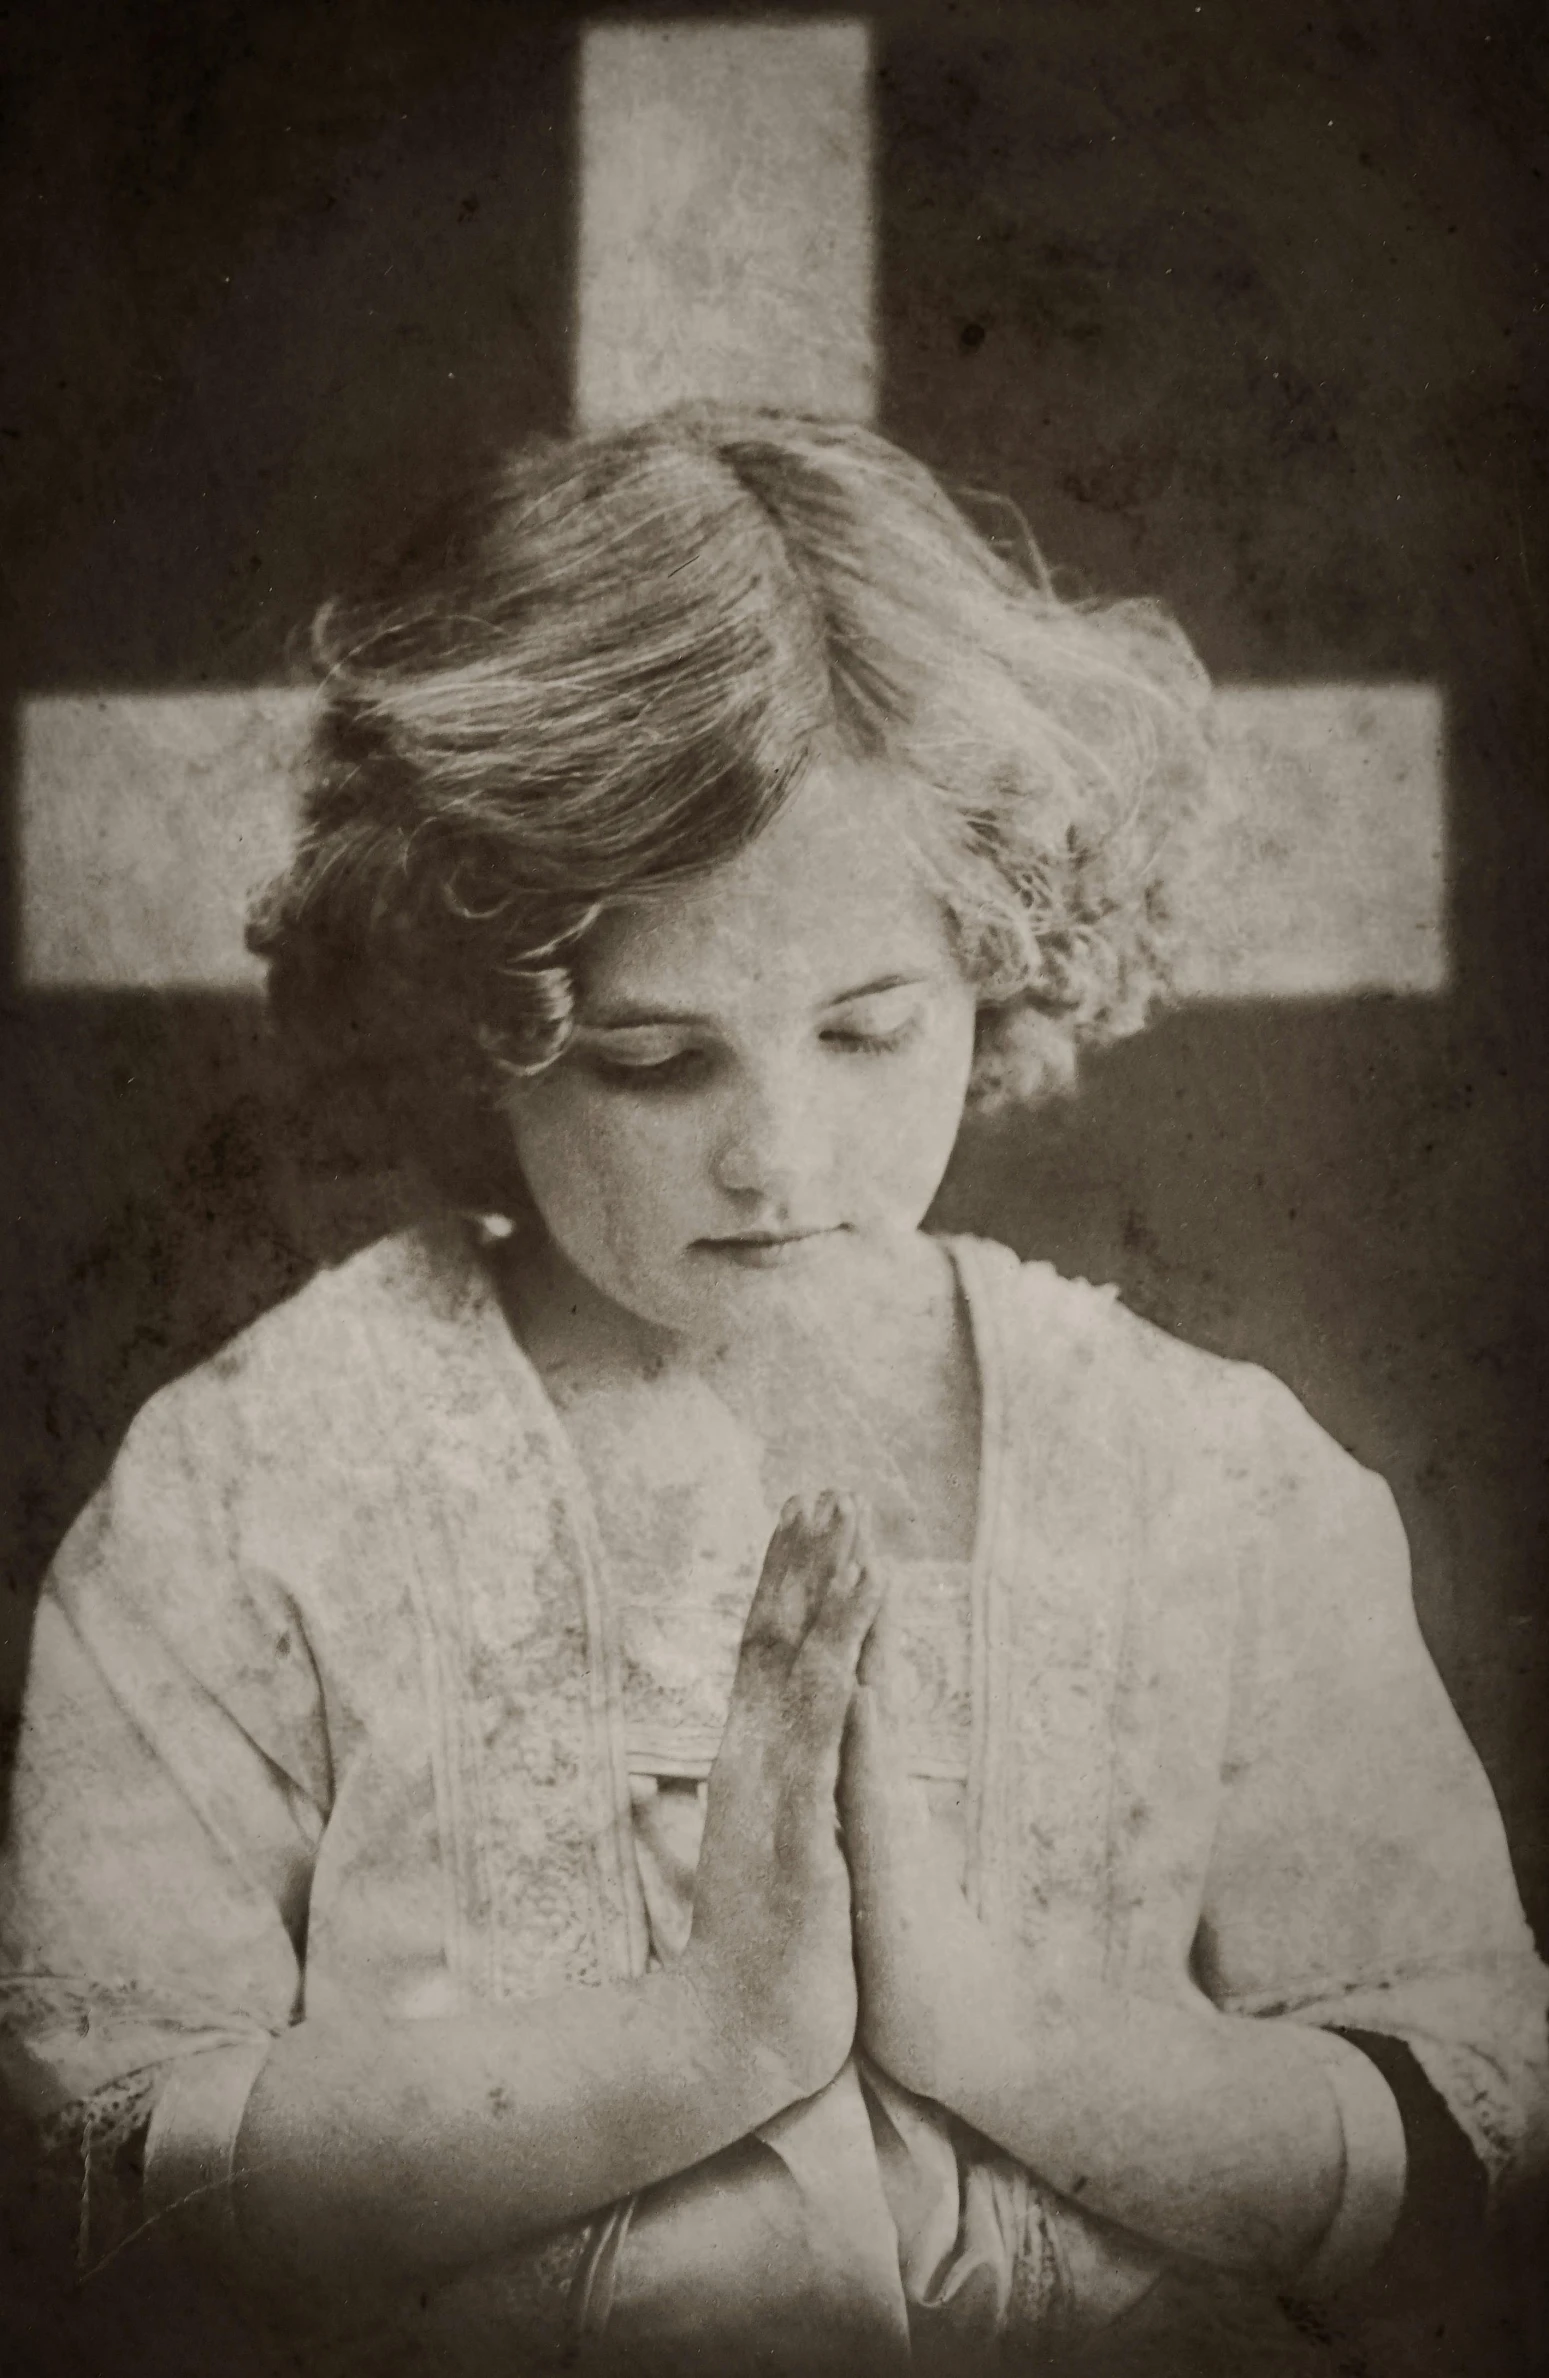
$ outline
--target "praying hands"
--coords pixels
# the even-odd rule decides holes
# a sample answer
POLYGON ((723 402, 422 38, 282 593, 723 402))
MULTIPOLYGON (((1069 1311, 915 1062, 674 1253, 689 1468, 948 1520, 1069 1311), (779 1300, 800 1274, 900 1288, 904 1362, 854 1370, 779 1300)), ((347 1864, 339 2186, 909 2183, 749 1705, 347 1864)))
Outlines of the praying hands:
MULTIPOLYGON (((920 1781, 909 1774, 899 1724, 899 1650, 894 1616, 884 1595, 862 1650, 846 1731, 838 1799, 841 1834, 851 1878, 853 1939, 859 1998, 857 2046, 871 2062, 912 2093, 952 2105, 964 2028, 1005 2027, 1007 1974, 987 1930, 968 1904, 928 1810, 920 1781)), ((862 1559, 871 1557, 861 1528, 862 1559)))
MULTIPOLYGON (((1101 1985, 1075 1987, 1029 1944, 994 1937, 969 1905, 906 1758, 899 1728, 897 1623, 879 1592, 875 1614, 860 1651, 839 1776, 838 1815, 850 1880, 859 2052, 899 2085, 956 2113, 1062 2194, 1164 2249, 1270 2277, 1295 2274, 1324 2233, 1338 2201, 1341 2158, 1339 2118, 1326 2078, 1297 2026, 1227 2017, 1204 2004, 1160 2003, 1101 1985)), ((863 1520, 858 1531, 858 1559, 871 1561, 863 1520)))

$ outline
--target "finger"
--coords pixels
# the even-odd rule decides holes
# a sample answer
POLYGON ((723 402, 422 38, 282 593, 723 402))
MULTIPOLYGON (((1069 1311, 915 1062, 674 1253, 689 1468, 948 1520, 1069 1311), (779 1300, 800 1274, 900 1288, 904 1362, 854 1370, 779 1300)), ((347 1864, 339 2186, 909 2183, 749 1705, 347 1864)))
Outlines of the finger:
POLYGON ((756 1651, 775 1646, 792 1653, 802 1640, 827 1589, 836 1566, 846 1558, 853 1521, 846 1525, 846 1499, 827 1488, 814 1499, 799 1494, 788 1499, 770 1543, 744 1632, 744 1645, 756 1651))
POLYGON ((846 1716, 842 1765, 837 1796, 846 1855, 853 1858, 874 1856, 881 1850, 917 1852, 930 1833, 925 1801, 910 1771, 897 1729, 872 1688, 858 1685, 846 1716))
POLYGON ((865 1800, 871 1776, 881 1745, 881 1721, 874 1693, 858 1686, 850 1696, 843 1724, 839 1804, 842 1823, 848 1828, 851 1818, 865 1800))
POLYGON ((862 1647, 885 1599, 886 1572, 875 1556, 873 1535, 868 1508, 858 1498, 852 1504, 852 1521, 843 1540, 848 1556, 844 1566, 832 1579, 817 1612, 812 1631, 819 1643, 831 1649, 848 1679, 854 1675, 862 1647))
POLYGON ((809 1626, 814 1623, 835 1588, 841 1584, 853 1561, 859 1516, 855 1497, 826 1488, 817 1501, 807 1574, 807 1618, 809 1626))
POLYGON ((804 1573, 806 1544, 811 1532, 812 1518, 805 1498, 793 1495, 784 1505, 766 1551, 744 1630, 742 1648, 756 1650, 773 1646, 794 1649, 805 1631, 808 1595, 804 1573))
POLYGON ((884 1594, 877 1608, 860 1650, 857 1663, 857 1680, 871 1693, 882 1716, 890 1721, 895 1717, 900 1703, 900 1651, 896 1615, 888 1598, 884 1594))
POLYGON ((807 1714, 814 1755, 837 1758, 847 1708, 855 1690, 857 1665, 861 1648, 885 1589, 885 1581, 877 1567, 852 1561, 843 1578, 837 1581, 794 1663, 791 1680, 800 1687, 807 1714))
POLYGON ((794 1631, 787 1639, 798 1643, 806 1633, 836 1577, 850 1560, 855 1523, 852 1499, 825 1488, 811 1503, 799 1498, 799 1512, 784 1541, 781 1555, 786 1567, 785 1585, 777 1604, 786 1625, 794 1631))
POLYGON ((842 1844, 851 1869, 852 1883, 860 1890, 866 1882, 872 1857, 878 1846, 875 1829, 885 1813, 887 1768, 885 1730, 873 1693, 859 1688, 852 1696, 845 1716, 839 1777, 836 1794, 842 1844))

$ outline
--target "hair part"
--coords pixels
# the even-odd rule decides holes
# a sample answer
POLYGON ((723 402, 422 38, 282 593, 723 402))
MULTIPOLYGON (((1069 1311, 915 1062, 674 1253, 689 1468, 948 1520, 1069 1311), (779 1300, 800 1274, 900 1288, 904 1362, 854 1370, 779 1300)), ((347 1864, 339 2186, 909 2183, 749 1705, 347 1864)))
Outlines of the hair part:
POLYGON ((417 1158, 454 1202, 504 1209, 521 1199, 499 1106, 503 1088, 560 1058, 574 1021, 577 969, 591 928, 606 911, 716 868, 754 840, 818 760, 881 761, 929 797, 900 803, 982 1001, 973 1095, 982 1106, 1035 1097, 1071 1075, 1079 1048, 1136 1030, 1167 981, 1166 862, 1206 774, 1206 678, 1182 634, 1155 605, 1072 603, 986 542, 925 468, 873 433, 844 424, 696 406, 633 427, 526 449, 402 553, 376 588, 320 612, 312 641, 320 688, 301 838, 292 865, 254 907, 248 944, 269 961, 272 1013, 316 1086, 365 1100, 398 1153, 417 1158))

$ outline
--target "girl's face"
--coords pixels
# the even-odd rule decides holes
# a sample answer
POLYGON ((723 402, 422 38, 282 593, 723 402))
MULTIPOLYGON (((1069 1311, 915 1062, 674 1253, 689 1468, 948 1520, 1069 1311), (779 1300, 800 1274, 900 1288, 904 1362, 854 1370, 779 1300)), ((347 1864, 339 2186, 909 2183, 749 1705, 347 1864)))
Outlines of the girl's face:
POLYGON ((848 766, 817 770, 749 850, 701 881, 609 915, 596 930, 581 971, 576 1033, 557 1066, 511 1093, 508 1110, 519 1162, 555 1249, 589 1284, 630 1315, 692 1339, 752 1326, 773 1299, 837 1288, 854 1255, 918 1227, 940 1182, 959 1128, 974 1046, 976 998, 955 957, 945 918, 900 828, 901 791, 882 772, 848 766))

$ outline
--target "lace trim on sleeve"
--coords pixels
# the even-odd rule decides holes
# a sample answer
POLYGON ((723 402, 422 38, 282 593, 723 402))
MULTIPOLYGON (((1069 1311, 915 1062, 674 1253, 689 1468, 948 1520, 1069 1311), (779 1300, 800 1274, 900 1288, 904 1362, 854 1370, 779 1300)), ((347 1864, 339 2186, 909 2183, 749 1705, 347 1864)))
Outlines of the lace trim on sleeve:
POLYGON ((38 2141, 46 2166, 72 2181, 76 2208, 75 2267, 83 2277, 121 2250, 143 2226, 145 2147, 162 2073, 156 2068, 129 2075, 59 2110, 37 2126, 38 2141))

